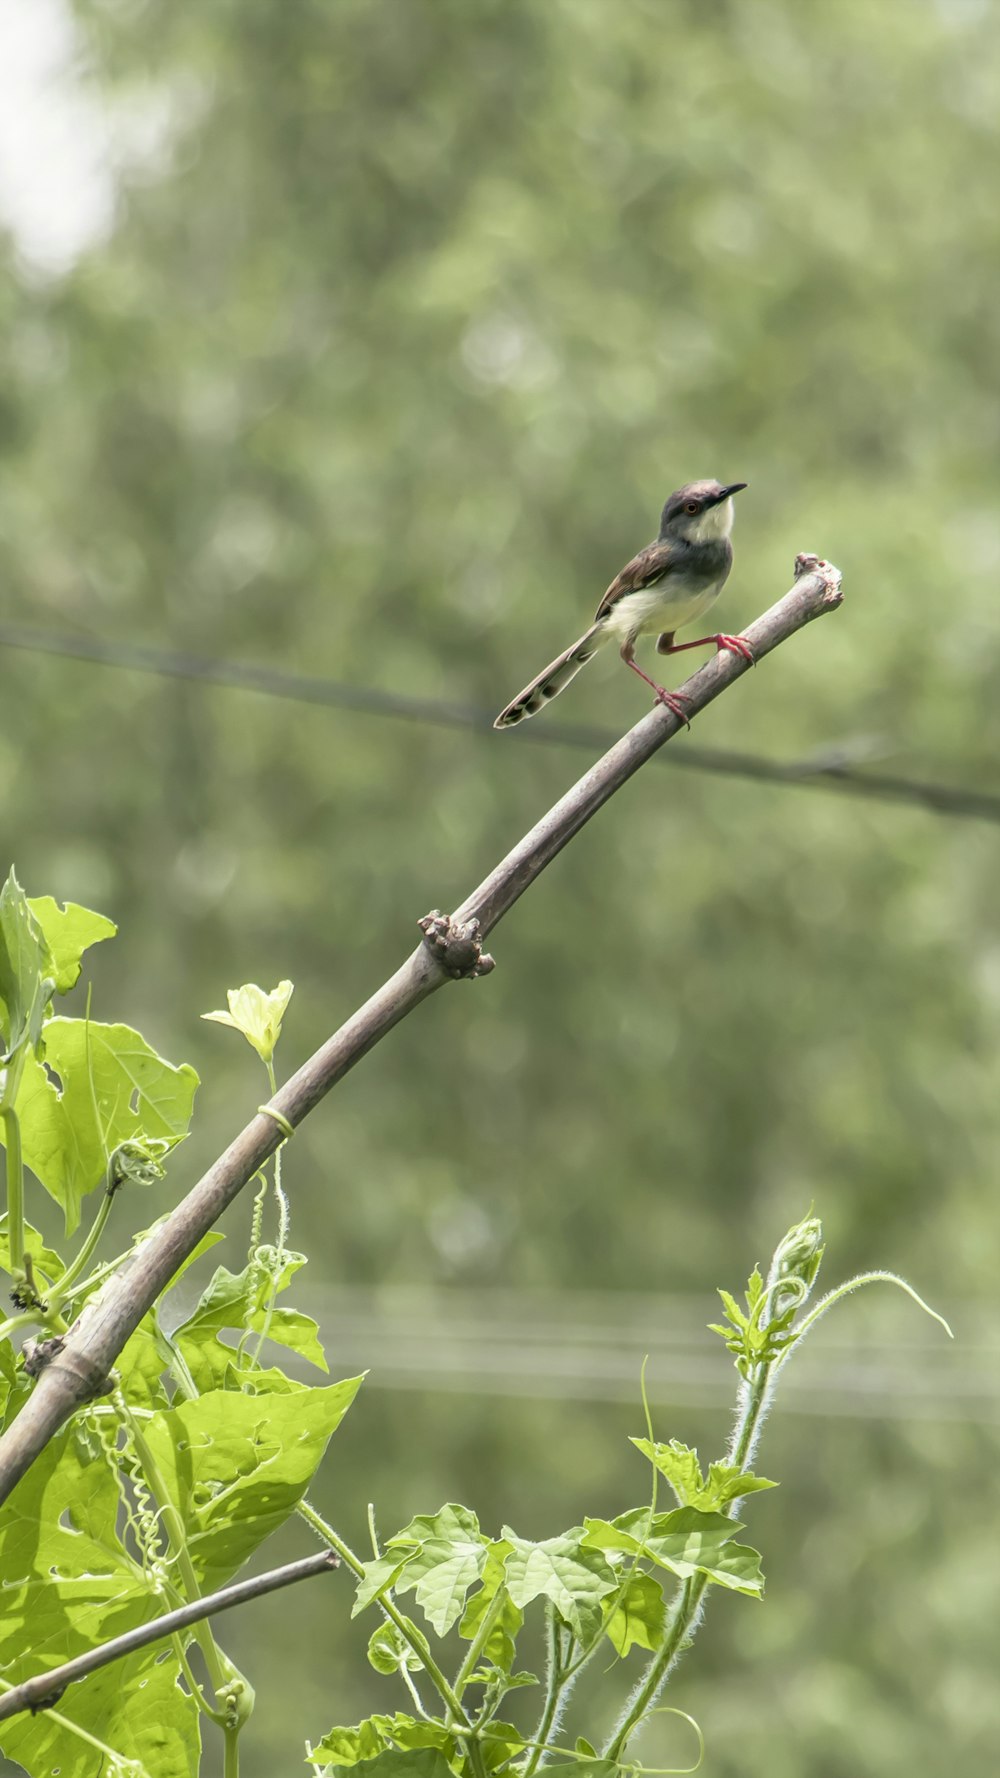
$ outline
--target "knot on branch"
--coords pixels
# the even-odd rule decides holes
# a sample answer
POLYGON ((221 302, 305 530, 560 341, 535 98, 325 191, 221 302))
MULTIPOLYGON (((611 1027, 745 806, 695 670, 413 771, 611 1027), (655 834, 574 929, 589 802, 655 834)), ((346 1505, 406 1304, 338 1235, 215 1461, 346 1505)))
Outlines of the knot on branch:
POLYGON ((488 974, 495 966, 494 957, 483 952, 479 936, 480 924, 476 918, 462 923, 436 909, 417 921, 430 954, 452 979, 472 979, 488 974))
POLYGON ((800 552, 795 556, 794 577, 796 581, 807 573, 813 573, 824 583, 825 589, 823 603, 837 606, 842 600, 841 584, 842 580, 841 571, 824 559, 811 552, 800 552))
POLYGON ((29 1338, 25 1341, 22 1351, 22 1357, 27 1374, 36 1379, 63 1349, 65 1342, 64 1336, 57 1335, 44 1339, 29 1338))
POLYGON ((57 1367, 72 1378, 73 1393, 79 1405, 112 1392, 115 1386, 114 1377, 104 1374, 98 1366, 66 1349, 66 1338, 60 1334, 43 1339, 29 1339, 25 1341, 22 1354, 25 1369, 29 1376, 36 1379, 49 1367, 59 1361, 57 1367))

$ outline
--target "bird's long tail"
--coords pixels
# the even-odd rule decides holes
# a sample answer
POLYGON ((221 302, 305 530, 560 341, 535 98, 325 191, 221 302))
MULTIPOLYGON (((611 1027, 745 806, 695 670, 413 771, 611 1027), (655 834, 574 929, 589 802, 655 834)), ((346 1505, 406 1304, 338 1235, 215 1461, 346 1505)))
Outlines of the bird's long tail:
POLYGON ((497 729, 504 729, 538 713, 561 692, 607 640, 605 623, 597 622, 570 647, 553 660, 540 674, 527 685, 496 719, 493 726, 497 729))

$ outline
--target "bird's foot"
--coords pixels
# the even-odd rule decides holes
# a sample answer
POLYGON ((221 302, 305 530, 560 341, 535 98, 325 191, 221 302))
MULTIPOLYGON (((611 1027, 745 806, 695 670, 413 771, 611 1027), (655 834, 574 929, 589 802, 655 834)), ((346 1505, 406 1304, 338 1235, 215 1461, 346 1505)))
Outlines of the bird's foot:
POLYGON ((661 687, 654 686, 657 702, 665 706, 674 714, 690 729, 691 725, 689 715, 685 706, 688 701, 682 694, 671 692, 661 687))
POLYGON ((744 637, 720 633, 711 638, 716 642, 717 652, 728 651, 737 654, 752 665, 756 665, 756 658, 751 646, 744 637))

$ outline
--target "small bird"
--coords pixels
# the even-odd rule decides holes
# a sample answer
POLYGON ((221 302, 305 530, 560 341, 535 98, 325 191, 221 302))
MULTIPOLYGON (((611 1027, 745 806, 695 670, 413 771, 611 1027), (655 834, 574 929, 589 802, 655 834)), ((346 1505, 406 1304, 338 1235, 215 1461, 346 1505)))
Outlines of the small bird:
POLYGON ((742 482, 723 485, 714 479, 691 482, 671 494, 663 507, 658 539, 639 552, 620 572, 607 589, 590 628, 519 693, 494 721, 495 729, 506 729, 537 713, 569 684, 582 667, 610 640, 618 641, 621 659, 653 689, 658 700, 688 723, 682 695, 664 690, 637 665, 634 656, 636 640, 644 633, 658 631, 657 652, 668 655, 712 643, 754 661, 753 652, 744 638, 718 633, 680 644, 674 643, 675 632, 704 614, 716 600, 730 572, 733 556, 730 534, 735 516, 731 497, 748 485, 742 482))

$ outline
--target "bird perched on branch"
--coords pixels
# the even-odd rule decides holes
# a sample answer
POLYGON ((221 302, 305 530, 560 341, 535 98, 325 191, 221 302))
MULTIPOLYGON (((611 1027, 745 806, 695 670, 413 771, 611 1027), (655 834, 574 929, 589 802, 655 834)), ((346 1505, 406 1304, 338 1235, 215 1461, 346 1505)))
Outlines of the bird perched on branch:
POLYGON ((740 482, 724 485, 712 479, 689 483, 671 494, 663 507, 658 538, 628 562, 607 589, 590 628, 519 693, 495 720, 494 728, 505 729, 535 714, 561 692, 598 650, 612 640, 618 642, 621 659, 653 689, 658 699, 687 723, 683 696, 664 690, 637 665, 634 656, 636 640, 644 633, 658 631, 657 651, 666 655, 709 644, 738 653, 753 664, 751 646, 741 637, 718 633, 677 645, 675 632, 703 615, 713 605, 729 574, 734 554, 730 538, 734 515, 732 496, 748 485, 740 482))

